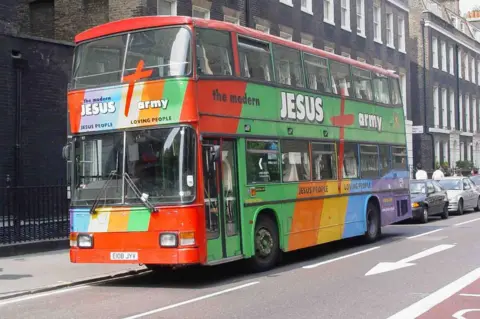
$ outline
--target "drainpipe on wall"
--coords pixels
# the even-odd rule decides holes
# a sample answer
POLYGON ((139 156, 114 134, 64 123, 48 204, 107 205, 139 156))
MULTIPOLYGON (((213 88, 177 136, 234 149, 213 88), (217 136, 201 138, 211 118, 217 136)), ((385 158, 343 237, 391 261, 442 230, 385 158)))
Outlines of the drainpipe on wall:
POLYGON ((424 130, 424 134, 430 136, 431 140, 432 154, 433 154, 432 159, 432 169, 435 170, 435 154, 434 135, 428 130, 427 115, 427 91, 426 68, 426 59, 425 36, 425 23, 424 19, 421 19, 422 38, 423 56, 423 84, 424 106, 423 104, 424 112, 424 124, 423 122, 424 130))
POLYGON ((250 2, 249 0, 245 0, 245 19, 246 27, 250 27, 250 2))
POLYGON ((16 96, 15 103, 15 112, 14 133, 15 137, 14 154, 14 172, 13 185, 18 186, 22 184, 22 177, 21 164, 23 161, 21 148, 22 134, 22 78, 23 74, 22 69, 24 60, 20 51, 12 50, 11 54, 12 60, 16 75, 16 85, 15 92, 16 96))

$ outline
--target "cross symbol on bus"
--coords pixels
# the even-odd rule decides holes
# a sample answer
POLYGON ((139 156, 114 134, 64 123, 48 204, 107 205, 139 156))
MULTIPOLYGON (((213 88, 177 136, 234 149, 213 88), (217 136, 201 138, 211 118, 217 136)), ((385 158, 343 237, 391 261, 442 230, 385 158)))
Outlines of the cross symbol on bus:
POLYGON ((345 114, 345 88, 341 88, 341 94, 340 115, 335 116, 331 117, 332 125, 336 126, 340 128, 340 133, 339 140, 340 138, 339 151, 339 157, 337 173, 340 174, 339 179, 338 185, 339 191, 340 192, 341 183, 343 176, 344 151, 344 143, 345 127, 350 126, 354 124, 354 114, 345 114))
POLYGON ((136 70, 135 72, 129 75, 123 77, 123 82, 125 83, 129 83, 127 94, 125 107, 125 111, 124 113, 126 117, 128 117, 131 101, 133 94, 133 89, 136 81, 142 79, 150 77, 153 71, 154 70, 143 70, 144 65, 144 61, 140 60, 137 65, 136 70))

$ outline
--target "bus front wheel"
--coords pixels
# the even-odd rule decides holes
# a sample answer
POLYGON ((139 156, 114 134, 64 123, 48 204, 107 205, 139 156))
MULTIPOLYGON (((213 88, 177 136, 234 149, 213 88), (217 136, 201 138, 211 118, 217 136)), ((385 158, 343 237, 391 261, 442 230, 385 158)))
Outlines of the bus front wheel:
POLYGON ((380 237, 381 233, 381 229, 380 212, 378 206, 372 201, 370 201, 367 206, 366 217, 367 226, 365 234, 365 238, 366 242, 370 243, 376 241, 380 237))
POLYGON ((276 265, 280 258, 279 235, 277 224, 269 215, 260 215, 257 220, 255 228, 254 239, 254 256, 249 260, 251 269, 256 272, 266 271, 272 268, 276 265))

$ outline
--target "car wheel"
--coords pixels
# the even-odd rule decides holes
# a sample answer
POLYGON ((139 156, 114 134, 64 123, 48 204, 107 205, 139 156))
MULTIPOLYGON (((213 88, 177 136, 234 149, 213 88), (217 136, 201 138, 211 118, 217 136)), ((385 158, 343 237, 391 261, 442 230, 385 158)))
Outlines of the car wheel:
POLYGON ((476 211, 480 211, 480 197, 478 197, 477 200, 477 206, 473 209, 476 211))
POLYGON ((424 206, 423 209, 423 213, 421 219, 421 223, 427 223, 428 221, 428 207, 424 206))
POLYGON ((443 210, 443 214, 442 212, 441 217, 443 219, 448 219, 449 215, 448 207, 448 203, 445 203, 443 210))
POLYGON ((463 215, 464 214, 463 199, 460 199, 458 203, 458 209, 457 211, 459 215, 463 215))

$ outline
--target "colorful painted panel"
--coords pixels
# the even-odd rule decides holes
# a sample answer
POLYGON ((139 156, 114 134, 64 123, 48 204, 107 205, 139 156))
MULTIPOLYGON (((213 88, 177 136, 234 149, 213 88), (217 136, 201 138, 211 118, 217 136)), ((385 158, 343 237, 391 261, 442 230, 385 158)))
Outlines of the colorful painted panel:
POLYGON ((90 214, 89 209, 74 208, 70 210, 71 220, 71 232, 144 232, 149 230, 150 218, 150 211, 141 207, 133 207, 131 208, 120 209, 110 208, 99 208, 95 214, 90 214))

